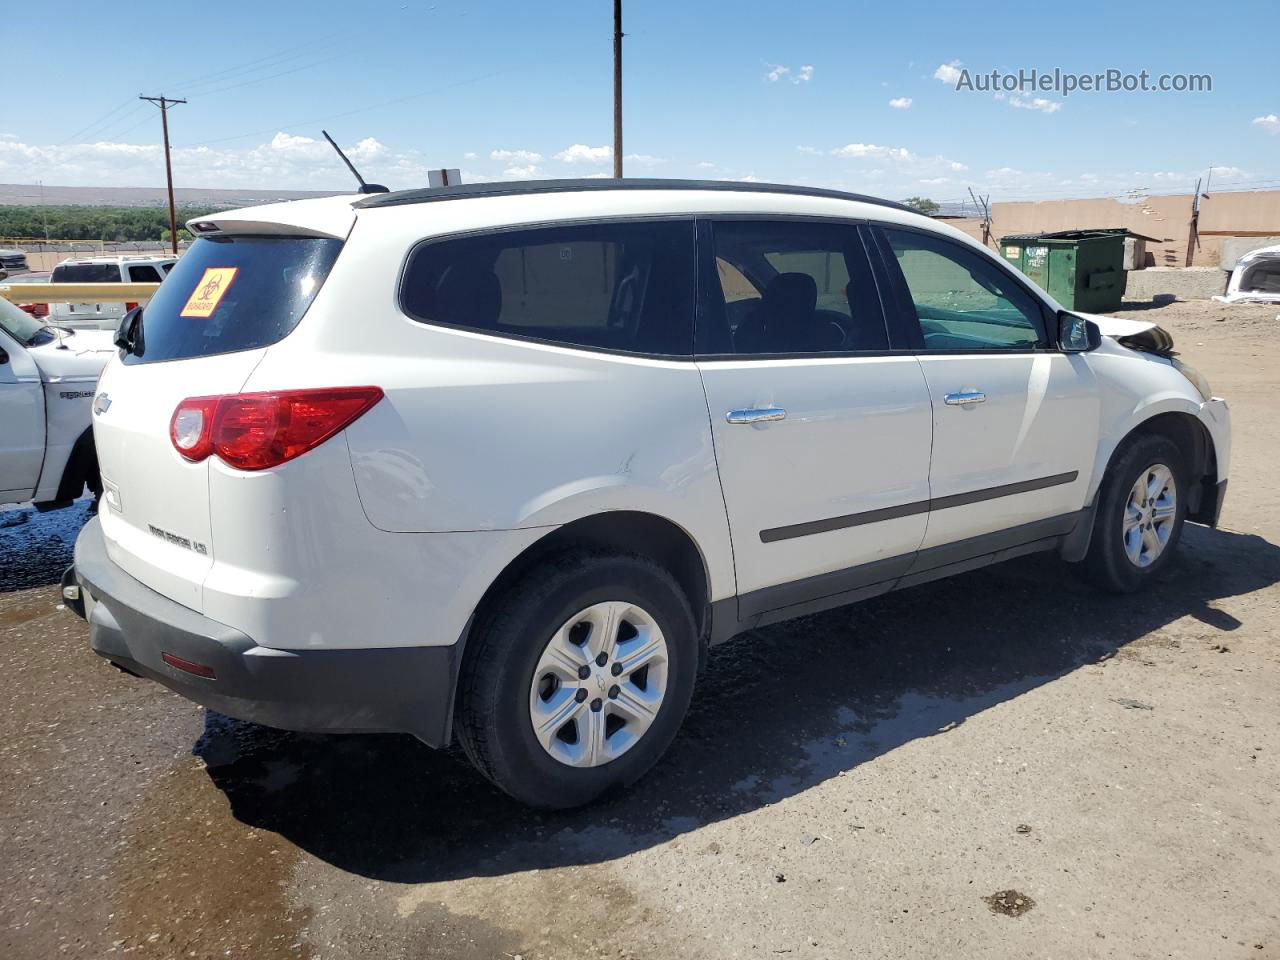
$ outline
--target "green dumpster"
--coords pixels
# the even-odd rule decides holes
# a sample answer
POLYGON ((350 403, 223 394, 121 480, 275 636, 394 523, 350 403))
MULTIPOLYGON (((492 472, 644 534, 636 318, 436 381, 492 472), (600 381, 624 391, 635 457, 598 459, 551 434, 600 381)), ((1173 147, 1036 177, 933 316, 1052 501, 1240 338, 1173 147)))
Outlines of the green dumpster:
POLYGON ((1123 268, 1126 230, 1081 230, 1031 235, 1013 235, 1000 238, 1001 254, 1066 308, 1086 312, 1105 312, 1119 309, 1125 290, 1127 273, 1123 268))

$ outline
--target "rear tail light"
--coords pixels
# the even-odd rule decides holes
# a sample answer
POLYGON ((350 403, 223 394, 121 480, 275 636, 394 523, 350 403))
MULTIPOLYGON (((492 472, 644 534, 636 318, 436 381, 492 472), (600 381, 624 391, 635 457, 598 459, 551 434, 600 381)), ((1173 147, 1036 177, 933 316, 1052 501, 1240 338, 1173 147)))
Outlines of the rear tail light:
POLYGON ((379 387, 344 387, 323 389, 263 392, 223 396, 188 398, 179 404, 170 421, 170 436, 175 449, 188 461, 199 462, 214 453, 228 465, 244 470, 263 470, 297 457, 337 434, 374 406, 384 395, 379 387))
POLYGON ((139 306, 139 303, 135 302, 126 302, 124 305, 126 313, 127 312, 139 306))

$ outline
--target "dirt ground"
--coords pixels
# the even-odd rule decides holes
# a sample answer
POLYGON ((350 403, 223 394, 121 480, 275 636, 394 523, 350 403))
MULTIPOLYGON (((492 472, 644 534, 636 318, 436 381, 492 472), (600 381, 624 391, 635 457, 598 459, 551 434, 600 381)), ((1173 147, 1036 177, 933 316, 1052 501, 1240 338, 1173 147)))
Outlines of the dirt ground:
POLYGON ((1280 958, 1280 492, 1279 327, 1276 309, 1195 302, 1129 312, 1173 330, 1180 350, 1231 401, 1236 431, 1231 486, 1220 530, 1189 526, 1179 560, 1150 592, 1122 599, 1091 592, 1051 556, 1033 557, 744 636, 714 651, 691 716, 668 757, 632 792, 584 811, 547 817, 520 808, 489 787, 454 753, 436 753, 405 737, 314 737, 273 731, 207 713, 154 685, 115 672, 88 651, 85 625, 60 608, 57 582, 85 508, 42 516, 15 509, 0 516, 0 958, 62 957, 217 958, 561 958, 948 957, 1280 958))

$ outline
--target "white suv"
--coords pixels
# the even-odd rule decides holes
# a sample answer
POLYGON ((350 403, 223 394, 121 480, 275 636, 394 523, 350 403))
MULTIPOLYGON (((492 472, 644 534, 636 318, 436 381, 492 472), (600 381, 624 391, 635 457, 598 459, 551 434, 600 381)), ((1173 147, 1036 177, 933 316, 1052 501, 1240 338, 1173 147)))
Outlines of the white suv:
MULTIPOLYGON (((112 283, 160 283, 175 263, 175 258, 150 255, 122 255, 63 260, 54 267, 49 281, 53 283, 97 284, 112 283)), ((127 310, 139 304, 115 302, 100 303, 74 302, 50 304, 50 321, 70 328, 115 330, 127 310)))
POLYGON ((95 433, 104 490, 100 517, 84 528, 64 584, 70 605, 88 616, 92 647, 108 660, 232 716, 308 731, 405 731, 436 747, 457 735, 480 771, 517 798, 546 808, 579 805, 642 775, 670 745, 689 704, 706 646, 749 629, 1039 550, 1057 551, 1108 590, 1133 591, 1168 564, 1185 518, 1214 524, 1227 482, 1229 410, 1151 324, 1072 315, 972 239, 899 205, 831 191, 736 183, 589 180, 464 186, 275 204, 192 221, 197 238, 148 307, 126 320, 95 397, 95 433))

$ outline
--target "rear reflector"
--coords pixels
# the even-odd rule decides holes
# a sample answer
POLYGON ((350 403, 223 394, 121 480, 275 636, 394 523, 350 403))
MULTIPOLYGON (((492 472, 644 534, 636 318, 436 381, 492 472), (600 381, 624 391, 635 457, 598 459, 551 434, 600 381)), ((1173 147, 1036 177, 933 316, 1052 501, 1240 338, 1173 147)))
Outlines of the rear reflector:
POLYGON ((187 398, 178 405, 171 419, 170 434, 175 449, 188 461, 199 462, 214 453, 228 465, 244 470, 263 470, 291 460, 331 438, 375 405, 384 395, 379 387, 342 387, 321 389, 265 392, 223 396, 187 398))
POLYGON ((212 667, 187 660, 167 652, 162 652, 162 660, 167 664, 179 670, 207 679, 216 679, 215 673, 212 667))

